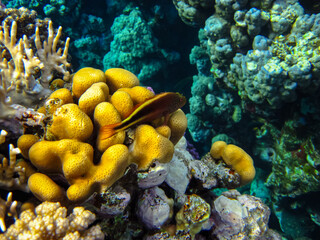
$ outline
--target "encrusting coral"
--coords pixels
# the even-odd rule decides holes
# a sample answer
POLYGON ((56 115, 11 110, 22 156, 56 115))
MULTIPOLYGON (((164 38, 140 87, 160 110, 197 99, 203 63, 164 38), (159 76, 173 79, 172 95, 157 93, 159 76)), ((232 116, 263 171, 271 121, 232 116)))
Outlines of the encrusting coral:
MULTIPOLYGON (((107 138, 103 138, 99 129, 108 125, 122 122, 130 112, 134 112, 136 104, 141 104, 156 96, 153 92, 144 87, 138 86, 139 81, 135 75, 124 69, 108 69, 105 74, 101 70, 90 68, 84 68, 75 73, 73 79, 72 92, 66 89, 59 89, 51 94, 45 104, 45 113, 49 119, 45 129, 44 139, 29 144, 27 135, 23 135, 20 141, 25 157, 29 157, 30 161, 40 172, 33 175, 29 178, 28 185, 33 194, 42 201, 66 201, 81 202, 86 200, 95 192, 103 192, 123 176, 126 168, 132 163, 137 164, 139 170, 146 169, 156 160, 165 163, 172 159, 175 143, 182 137, 187 126, 185 116, 182 110, 178 110, 169 115, 167 120, 162 119, 166 112, 160 114, 158 119, 134 124, 127 130, 122 130, 107 138), (65 191, 46 174, 62 174, 69 184, 69 188, 65 191), (102 155, 100 159, 94 154, 94 150, 98 150, 102 155), (68 103, 72 100, 71 93, 78 103, 68 103), (112 93, 109 97, 109 88, 112 93)), ((147 110, 142 110, 142 116, 158 110, 151 107, 147 110)), ((173 93, 164 96, 174 97, 180 100, 181 96, 173 93)), ((163 107, 168 108, 168 112, 175 108, 171 105, 163 107)), ((162 95, 158 95, 160 100, 162 95)))
POLYGON ((241 180, 241 184, 243 185, 247 184, 251 182, 255 176, 255 169, 253 165, 253 161, 251 157, 244 150, 239 147, 232 144, 228 144, 228 145, 223 141, 218 141, 214 143, 213 143, 211 147, 210 153, 211 155, 214 159, 218 159, 222 158, 225 163, 233 168, 240 176, 241 180))
POLYGON ((20 215, 19 219, 12 225, 8 229, 4 234, 0 235, 0 239, 37 239, 41 240, 50 239, 83 239, 102 240, 104 239, 104 235, 99 225, 89 227, 95 220, 95 215, 82 207, 75 207, 70 215, 67 216, 67 209, 60 206, 60 203, 56 202, 44 202, 36 207, 34 212, 30 210, 23 211, 20 215))

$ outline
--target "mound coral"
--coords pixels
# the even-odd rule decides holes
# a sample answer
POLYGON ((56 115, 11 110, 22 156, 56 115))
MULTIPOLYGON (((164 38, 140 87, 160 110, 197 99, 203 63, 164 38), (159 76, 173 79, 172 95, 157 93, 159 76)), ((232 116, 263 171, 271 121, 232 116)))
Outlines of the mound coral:
MULTIPOLYGON (((175 145, 183 135, 187 126, 185 114, 180 109, 176 111, 170 109, 178 109, 178 105, 170 104, 171 95, 179 99, 184 97, 174 93, 169 93, 168 104, 161 108, 160 114, 156 113, 157 119, 152 118, 149 122, 135 122, 128 128, 122 129, 115 134, 106 138, 102 137, 100 129, 105 126, 122 122, 132 112, 136 109, 136 104, 142 104, 156 95, 145 87, 138 86, 140 80, 132 73, 123 69, 109 69, 104 73, 98 69, 84 68, 76 72, 73 78, 72 92, 64 88, 54 91, 45 103, 45 113, 49 119, 45 129, 44 139, 33 138, 28 135, 22 135, 20 143, 23 153, 40 172, 32 175, 29 179, 28 185, 33 194, 42 201, 64 201, 80 202, 85 201, 93 192, 103 192, 123 176, 126 168, 132 163, 136 164, 139 170, 145 170, 156 160, 163 163, 169 162, 172 158, 175 145), (49 174, 62 174, 70 186, 66 191, 59 185, 59 181, 55 181, 50 178, 49 174), (98 153, 94 154, 95 149, 101 153, 101 158, 98 153), (78 104, 73 103, 72 94, 78 104), (161 116, 168 115, 165 121, 161 116), (166 112, 164 108, 169 108, 166 112)), ((152 107, 142 111, 141 118, 157 110, 152 107)), ((162 99, 160 94, 154 99, 162 99)))
POLYGON ((254 167, 252 158, 245 151, 239 147, 232 144, 228 144, 228 145, 223 141, 218 141, 214 143, 213 143, 211 147, 210 153, 211 155, 214 159, 218 159, 222 158, 225 163, 233 168, 240 176, 241 180, 241 184, 243 185, 247 184, 251 182, 255 176, 255 169, 254 167))

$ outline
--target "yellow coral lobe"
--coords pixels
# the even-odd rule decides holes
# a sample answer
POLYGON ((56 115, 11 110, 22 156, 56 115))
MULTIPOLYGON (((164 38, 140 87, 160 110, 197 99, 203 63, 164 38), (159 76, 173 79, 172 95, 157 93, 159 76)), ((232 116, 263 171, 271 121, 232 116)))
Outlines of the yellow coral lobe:
POLYGON ((222 152, 223 154, 224 149, 227 145, 226 142, 222 141, 217 141, 213 143, 211 147, 210 152, 211 156, 215 159, 218 159, 222 157, 222 152))
POLYGON ((62 88, 57 90, 52 93, 51 94, 48 98, 49 99, 53 99, 57 98, 61 100, 62 100, 62 104, 64 104, 73 103, 73 99, 72 94, 69 90, 65 88, 62 88))
POLYGON ((127 92, 119 90, 118 90, 111 96, 110 100, 111 104, 115 107, 121 116, 122 119, 126 118, 132 111, 134 107, 134 104, 131 97, 130 96, 127 92))
POLYGON ((39 173, 35 173, 29 177, 28 181, 28 185, 30 190, 38 199, 42 201, 61 202, 65 201, 65 194, 63 189, 47 176, 45 174, 39 173))
POLYGON ((240 175, 241 181, 241 185, 244 185, 249 183, 254 179, 255 175, 255 169, 254 167, 252 158, 245 151, 239 147, 232 144, 227 145, 224 141, 218 141, 214 143, 213 144, 210 151, 211 156, 216 159, 222 158, 225 163, 230 166, 240 175))
POLYGON ((75 73, 73 77, 72 90, 73 95, 77 98, 81 98, 79 97, 93 84, 99 82, 106 82, 106 77, 103 71, 94 68, 88 67, 86 67, 79 70, 75 73))
POLYGON ((106 81, 106 82, 110 89, 110 93, 114 93, 117 90, 121 88, 131 88, 139 85, 139 81, 135 74, 134 74, 127 70, 120 68, 110 68, 105 71, 106 81))
POLYGON ((69 180, 80 176, 85 173, 92 164, 93 158, 93 149, 91 145, 86 143, 80 142, 76 140, 72 139, 65 139, 58 141, 42 141, 38 142, 32 146, 29 152, 30 161, 36 168, 43 172, 50 173, 63 173, 67 180, 69 180))
POLYGON ((79 108, 89 116, 92 116, 95 108, 99 103, 107 101, 107 100, 109 96, 109 90, 108 85, 102 82, 98 82, 100 83, 95 83, 91 85, 91 87, 86 90, 80 97, 78 102, 79 108))
POLYGON ((65 82, 63 81, 65 80, 60 79, 57 79, 53 80, 50 84, 49 89, 50 87, 50 90, 54 91, 58 89, 63 88, 65 82))
POLYGON ((222 155, 223 160, 229 165, 237 172, 238 172, 241 178, 241 184, 244 185, 251 182, 254 179, 255 175, 255 170, 252 159, 244 150, 237 146, 230 144, 225 147, 225 149, 222 155))
MULTIPOLYGON (((98 104, 94 112, 94 124, 98 131, 101 126, 102 126, 116 123, 121 122, 121 117, 119 113, 116 109, 111 103, 107 102, 103 102, 103 103, 98 104)), ((124 142, 125 138, 125 133, 124 131, 120 131, 111 137, 106 139, 101 139, 98 134, 96 142, 97 149, 101 152, 103 152, 109 147, 115 144, 121 144, 124 142)))
POLYGON ((25 134, 20 136, 17 142, 17 146, 21 151, 22 156, 27 159, 29 159, 29 153, 28 155, 29 150, 33 144, 34 144, 39 141, 39 137, 35 135, 31 134, 25 134))
POLYGON ((92 193, 96 191, 101 192, 108 188, 120 178, 123 174, 129 163, 128 158, 129 154, 128 149, 125 145, 117 144, 110 147, 106 150, 102 156, 99 164, 91 167, 87 173, 82 178, 76 179, 68 189, 67 192, 68 199, 75 202, 80 202, 86 200, 92 193))
POLYGON ((50 133, 54 136, 56 140, 65 139, 76 139, 80 141, 84 141, 88 139, 91 135, 93 131, 93 125, 90 118, 80 109, 78 105, 74 104, 65 104, 56 110, 52 118, 52 124, 48 128, 47 133, 47 137, 50 141, 50 133))
POLYGON ((157 126, 156 130, 158 133, 165 137, 169 139, 171 135, 171 129, 166 125, 162 125, 158 127, 157 126))
POLYGON ((154 128, 148 125, 141 125, 136 128, 134 136, 134 144, 130 147, 131 151, 131 161, 136 163, 138 165, 138 169, 147 169, 153 162, 153 161, 157 160, 162 163, 166 163, 172 160, 174 150, 174 146, 171 141, 167 138, 158 133, 154 128))
POLYGON ((183 111, 180 109, 178 109, 178 110, 171 114, 167 124, 170 128, 171 130, 171 134, 170 141, 175 145, 176 145, 184 134, 187 128, 187 118, 183 111))
POLYGON ((155 94, 151 91, 149 90, 145 87, 140 86, 136 86, 132 88, 122 88, 119 90, 127 92, 130 96, 134 104, 135 105, 144 102, 149 99, 155 96, 155 94))
POLYGON ((50 173, 58 173, 62 172, 62 164, 60 160, 59 155, 61 154, 57 148, 57 142, 55 141, 41 141, 36 143, 30 148, 29 153, 29 158, 31 162, 35 167, 41 171, 44 171, 50 173))

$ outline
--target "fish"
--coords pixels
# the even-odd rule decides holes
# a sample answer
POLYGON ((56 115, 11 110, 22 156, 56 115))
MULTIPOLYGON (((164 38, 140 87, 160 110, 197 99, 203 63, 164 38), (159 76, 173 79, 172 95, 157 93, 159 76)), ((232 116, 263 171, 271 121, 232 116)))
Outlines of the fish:
POLYGON ((135 125, 150 122, 156 119, 164 116, 168 119, 169 114, 174 112, 185 105, 186 99, 183 95, 179 93, 169 92, 165 92, 156 95, 149 99, 139 104, 137 104, 124 120, 118 123, 102 126, 99 131, 99 139, 102 140, 109 138, 116 134, 118 132, 123 131, 135 125))

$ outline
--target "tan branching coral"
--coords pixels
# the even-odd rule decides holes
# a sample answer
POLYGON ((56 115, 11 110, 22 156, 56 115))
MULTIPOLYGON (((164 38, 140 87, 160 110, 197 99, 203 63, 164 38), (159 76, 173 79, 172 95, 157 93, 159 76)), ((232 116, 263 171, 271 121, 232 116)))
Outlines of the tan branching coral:
POLYGON ((7 214, 10 217, 14 217, 12 218, 16 219, 18 218, 18 214, 16 209, 18 204, 18 202, 17 201, 13 201, 12 192, 9 192, 7 196, 7 200, 5 201, 4 199, 0 198, 0 229, 4 232, 6 231, 6 227, 5 220, 7 214))
POLYGON ((44 41, 42 45, 38 26, 36 30, 35 44, 37 49, 37 54, 41 62, 45 67, 41 69, 41 81, 48 84, 49 81, 52 80, 52 71, 55 70, 63 75, 63 79, 66 81, 70 79, 70 74, 67 69, 70 65, 67 60, 70 38, 67 38, 65 44, 64 49, 57 49, 57 45, 62 33, 62 27, 60 26, 55 36, 54 37, 54 33, 52 21, 49 21, 48 28, 48 36, 47 41, 44 41))
POLYGON ((4 130, 1 130, 0 133, 0 144, 4 143, 5 141, 5 139, 8 133, 4 130))
MULTIPOLYGON (((27 185, 27 181, 30 174, 32 174, 34 170, 32 168, 28 163, 22 160, 18 162, 17 163, 16 155, 20 153, 20 149, 19 148, 15 148, 11 143, 9 146, 9 160, 5 157, 1 160, 0 165, 0 187, 4 189, 11 190, 19 190, 27 192, 29 192, 29 189, 27 185)), ((2 130, 1 132, 2 136, 0 140, 3 141, 4 136, 5 138, 5 132, 4 135, 2 130)))
POLYGON ((70 65, 67 61, 68 49, 70 40, 68 37, 65 43, 64 49, 57 49, 57 45, 62 33, 62 28, 60 27, 55 35, 51 20, 48 24, 48 35, 46 40, 42 44, 40 37, 39 28, 37 27, 35 31, 35 38, 34 42, 36 47, 36 51, 33 50, 27 36, 25 34, 22 38, 17 39, 18 26, 16 21, 13 21, 10 27, 5 20, 0 28, 0 43, 3 45, 2 56, 0 60, 0 85, 2 88, 2 96, 3 94, 10 97, 13 103, 21 104, 25 106, 30 106, 33 101, 38 101, 42 98, 47 96, 51 92, 49 88, 49 83, 53 77, 53 71, 57 72, 63 76, 64 80, 69 80, 70 74, 67 69, 70 65), (23 97, 23 94, 28 94, 27 98, 23 97), (32 100, 32 96, 36 96, 36 98, 32 100))
POLYGON ((104 239, 104 235, 100 228, 100 226, 96 225, 89 228, 89 227, 96 219, 94 214, 82 207, 75 207, 70 215, 67 217, 67 210, 65 207, 61 207, 60 203, 56 202, 44 202, 36 207, 35 212, 28 210, 22 212, 18 220, 12 225, 8 229, 4 234, 0 235, 0 239, 39 239, 37 240, 46 239, 76 239, 80 240, 83 239, 100 240, 104 239))

